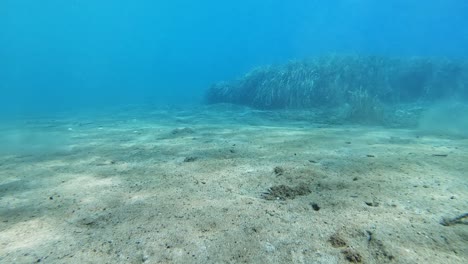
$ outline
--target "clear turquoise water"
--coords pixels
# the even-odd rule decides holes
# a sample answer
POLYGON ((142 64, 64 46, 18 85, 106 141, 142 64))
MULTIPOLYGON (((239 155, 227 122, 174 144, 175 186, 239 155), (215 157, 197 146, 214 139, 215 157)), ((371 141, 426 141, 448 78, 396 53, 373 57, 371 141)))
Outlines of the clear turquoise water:
POLYGON ((117 106, 127 104, 198 104, 206 88, 216 81, 234 79, 256 66, 273 63, 281 63, 292 59, 332 53, 356 53, 401 56, 445 56, 455 58, 466 57, 468 44, 468 2, 461 0, 438 1, 396 0, 387 2, 367 0, 341 0, 327 1, 309 0, 283 1, 279 0, 259 1, 238 0, 234 2, 177 0, 173 1, 136 1, 112 0, 97 1, 87 0, 68 2, 57 0, 5 0, 0 2, 0 109, 3 116, 21 113, 31 115, 105 106, 117 106))

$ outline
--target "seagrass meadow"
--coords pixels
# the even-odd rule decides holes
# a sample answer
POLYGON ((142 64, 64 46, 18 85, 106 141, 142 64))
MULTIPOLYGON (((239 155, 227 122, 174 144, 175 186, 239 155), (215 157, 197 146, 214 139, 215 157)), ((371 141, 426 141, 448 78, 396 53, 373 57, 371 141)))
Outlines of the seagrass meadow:
POLYGON ((362 123, 382 123, 391 116, 398 105, 424 102, 431 103, 442 100, 466 100, 468 96, 468 62, 441 58, 426 58, 418 57, 412 58, 354 55, 329 55, 307 60, 298 60, 280 65, 261 66, 252 70, 239 79, 232 81, 216 83, 207 90, 205 99, 207 103, 228 103, 239 104, 263 110, 282 109, 298 109, 325 108, 332 109, 343 108, 343 120, 362 123))

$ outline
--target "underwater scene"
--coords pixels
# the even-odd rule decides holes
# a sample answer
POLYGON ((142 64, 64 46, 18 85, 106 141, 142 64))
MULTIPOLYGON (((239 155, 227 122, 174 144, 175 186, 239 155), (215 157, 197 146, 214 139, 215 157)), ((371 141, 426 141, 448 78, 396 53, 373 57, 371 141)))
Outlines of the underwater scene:
POLYGON ((343 0, 173 1, 85 0, 4 0, 0 2, 0 263, 396 263, 468 263, 468 1, 462 0, 343 0))

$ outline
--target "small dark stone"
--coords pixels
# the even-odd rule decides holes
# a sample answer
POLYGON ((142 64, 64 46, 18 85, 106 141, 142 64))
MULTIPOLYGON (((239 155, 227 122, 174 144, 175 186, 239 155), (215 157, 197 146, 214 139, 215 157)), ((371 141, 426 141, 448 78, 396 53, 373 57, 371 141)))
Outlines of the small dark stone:
POLYGON ((376 202, 365 201, 365 204, 372 207, 376 207, 380 205, 378 204, 380 203, 376 202))
POLYGON ((50 195, 49 200, 53 200, 53 197, 51 196, 50 195))
POLYGON ((319 205, 315 203, 311 203, 311 205, 314 211, 319 211, 320 210, 320 206, 319 205))

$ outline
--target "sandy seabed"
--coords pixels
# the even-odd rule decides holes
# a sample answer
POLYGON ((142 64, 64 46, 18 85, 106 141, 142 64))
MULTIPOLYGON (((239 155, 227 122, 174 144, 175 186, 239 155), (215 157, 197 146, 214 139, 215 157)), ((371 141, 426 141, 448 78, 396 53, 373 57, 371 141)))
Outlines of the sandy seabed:
POLYGON ((162 109, 156 110, 122 109, 105 113, 94 113, 45 119, 24 120, 3 124, 0 131, 2 147, 0 158, 0 263, 354 263, 468 263, 468 227, 465 216, 454 222, 449 221, 468 212, 468 139, 422 133, 416 129, 330 124, 314 119, 312 114, 300 119, 293 115, 238 109, 200 109, 162 109))

